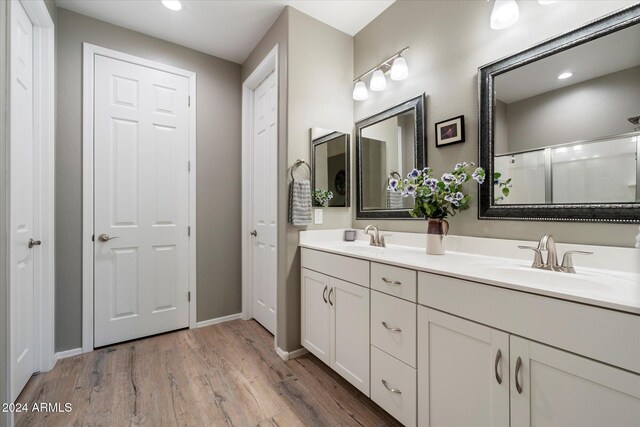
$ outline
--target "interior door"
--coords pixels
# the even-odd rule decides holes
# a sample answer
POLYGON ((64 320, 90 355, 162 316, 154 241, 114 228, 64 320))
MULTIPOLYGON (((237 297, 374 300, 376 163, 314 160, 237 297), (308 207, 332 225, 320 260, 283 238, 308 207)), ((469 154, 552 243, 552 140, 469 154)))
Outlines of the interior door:
POLYGON ((189 80, 185 77, 104 56, 97 55, 95 59, 94 140, 94 228, 95 298, 94 309, 95 325, 94 338, 96 347, 186 327, 189 323, 188 286, 189 280, 189 207, 188 156, 189 80))
POLYGON ((254 91, 253 131, 253 170, 252 191, 253 197, 252 214, 254 226, 253 265, 253 298, 252 305, 253 317, 274 335, 276 330, 277 224, 277 97, 277 80, 274 72, 254 91))
POLYGON ((34 348, 34 259, 37 254, 37 246, 29 247, 29 240, 36 237, 34 233, 34 178, 33 99, 33 25, 19 1, 11 3, 11 74, 10 89, 11 93, 10 180, 10 305, 11 401, 15 400, 33 373, 35 365, 34 348))
POLYGON ((593 427, 605 426, 618 427, 637 427, 640 423, 640 375, 623 370, 512 335, 511 340, 511 427, 566 426, 593 427))
POLYGON ((330 286, 331 290, 328 296, 329 303, 332 307, 331 314, 331 367, 367 396, 370 396, 370 373, 369 369, 370 363, 369 317, 370 297, 370 289, 334 278, 330 278, 330 286))
POLYGON ((418 307, 418 314, 418 369, 419 425, 432 427, 445 426, 474 426, 509 427, 509 334, 466 320, 424 307, 418 307))

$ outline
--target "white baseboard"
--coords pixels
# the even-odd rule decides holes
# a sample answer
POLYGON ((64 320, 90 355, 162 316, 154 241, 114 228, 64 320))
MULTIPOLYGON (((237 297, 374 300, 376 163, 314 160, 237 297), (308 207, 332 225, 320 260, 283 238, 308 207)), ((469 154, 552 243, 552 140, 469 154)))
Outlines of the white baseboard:
POLYGON ((278 347, 276 347, 276 351, 279 356, 285 361, 287 361, 298 357, 308 353, 308 350, 305 348, 303 348, 289 352, 287 352, 278 347))
POLYGON ((55 353, 55 360, 58 360, 82 354, 82 348, 74 348, 76 349, 72 349, 60 352, 55 353))
POLYGON ((241 319, 242 317, 242 313, 238 313, 236 314, 230 315, 217 318, 211 319, 205 321, 197 322, 197 323, 196 327, 199 328, 217 324, 234 320, 241 319))

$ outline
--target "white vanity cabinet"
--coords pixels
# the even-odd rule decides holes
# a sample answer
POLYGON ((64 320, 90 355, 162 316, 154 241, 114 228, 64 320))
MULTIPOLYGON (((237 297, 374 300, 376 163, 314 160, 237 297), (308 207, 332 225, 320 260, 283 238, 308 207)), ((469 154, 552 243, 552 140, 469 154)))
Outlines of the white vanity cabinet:
POLYGON ((301 282, 301 341, 304 347, 341 375, 368 397, 370 393, 369 319, 370 291, 368 287, 342 280, 342 278, 349 278, 368 284, 368 262, 332 255, 317 251, 309 251, 303 250, 301 282), (307 267, 319 268, 321 272, 313 270, 307 267))

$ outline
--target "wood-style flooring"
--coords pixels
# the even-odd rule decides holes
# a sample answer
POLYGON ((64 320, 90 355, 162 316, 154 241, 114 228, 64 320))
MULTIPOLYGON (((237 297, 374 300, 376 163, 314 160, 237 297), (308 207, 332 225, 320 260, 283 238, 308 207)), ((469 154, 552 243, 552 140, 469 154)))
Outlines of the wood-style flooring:
POLYGON ((285 426, 372 426, 397 425, 396 421, 347 382, 312 355, 307 355, 285 362, 274 351, 273 336, 254 321, 239 320, 197 329, 184 330, 103 348, 87 354, 60 360, 51 372, 33 376, 17 401, 31 406, 36 402, 72 404, 72 412, 17 413, 15 419, 16 426, 285 426))

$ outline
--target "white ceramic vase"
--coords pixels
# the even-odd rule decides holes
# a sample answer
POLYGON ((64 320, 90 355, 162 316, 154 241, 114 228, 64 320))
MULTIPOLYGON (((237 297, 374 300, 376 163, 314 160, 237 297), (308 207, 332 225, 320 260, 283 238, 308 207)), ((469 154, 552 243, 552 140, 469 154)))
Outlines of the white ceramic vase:
POLYGON ((449 225, 446 220, 439 218, 427 218, 427 232, 426 253, 432 255, 444 255, 445 251, 444 240, 449 230, 449 225))

